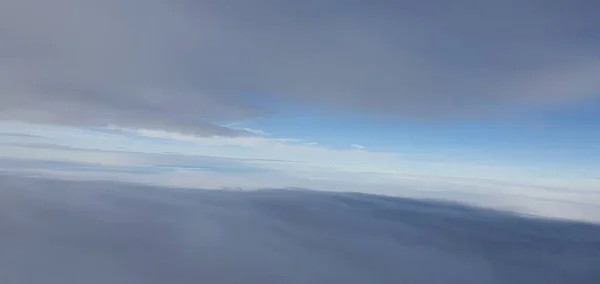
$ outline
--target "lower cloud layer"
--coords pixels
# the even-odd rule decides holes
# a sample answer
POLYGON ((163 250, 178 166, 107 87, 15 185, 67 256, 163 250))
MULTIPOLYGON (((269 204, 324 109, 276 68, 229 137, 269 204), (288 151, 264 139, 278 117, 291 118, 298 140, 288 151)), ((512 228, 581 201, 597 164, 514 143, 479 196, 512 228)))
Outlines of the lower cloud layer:
POLYGON ((184 190, 118 183, 83 181, 77 182, 3 176, 0 180, 0 283, 15 283, 288 283, 600 283, 600 226, 573 222, 528 218, 507 213, 455 204, 361 194, 289 190, 230 191, 184 190))

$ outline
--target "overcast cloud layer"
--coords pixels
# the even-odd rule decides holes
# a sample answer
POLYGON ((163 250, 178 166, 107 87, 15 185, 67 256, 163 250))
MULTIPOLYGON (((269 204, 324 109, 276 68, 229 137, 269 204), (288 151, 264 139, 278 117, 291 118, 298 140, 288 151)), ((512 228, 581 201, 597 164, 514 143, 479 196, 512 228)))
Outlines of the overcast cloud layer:
POLYGON ((4 283, 91 283, 218 283, 222 284, 237 283, 410 283, 414 284, 455 283, 499 284, 564 283, 596 284, 600 282, 600 228, 596 225, 525 218, 498 212, 449 204, 361 194, 279 190, 244 192, 165 189, 104 182, 68 182, 1 176, 0 184, 0 279, 4 283))
POLYGON ((244 132, 221 126, 225 123, 265 115, 278 110, 276 102, 300 102, 340 110, 361 110, 364 114, 424 118, 449 117, 489 114, 495 115, 507 111, 558 107, 597 100, 600 92, 600 70, 598 1, 593 0, 429 1, 271 1, 103 0, 78 1, 74 0, 5 0, 0 2, 0 118, 72 125, 97 125, 116 124, 128 127, 161 129, 204 135, 236 135, 244 132))

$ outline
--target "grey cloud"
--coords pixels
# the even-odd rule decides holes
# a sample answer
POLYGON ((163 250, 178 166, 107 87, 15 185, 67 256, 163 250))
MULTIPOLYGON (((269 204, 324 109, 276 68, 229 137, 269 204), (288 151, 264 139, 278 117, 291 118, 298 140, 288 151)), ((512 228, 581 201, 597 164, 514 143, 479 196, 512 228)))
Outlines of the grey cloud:
POLYGON ((267 0, 245 1, 173 1, 159 0, 137 1, 97 0, 83 2, 72 0, 8 0, 0 4, 0 118, 72 125, 103 125, 111 123, 132 127, 157 128, 201 135, 238 135, 239 131, 219 125, 268 114, 278 109, 269 101, 298 102, 392 117, 460 117, 522 109, 554 107, 598 99, 600 88, 600 55, 597 51, 600 25, 596 12, 600 8, 594 0, 462 1, 277 1, 267 0))
POLYGON ((18 133, 0 133, 0 139, 1 137, 14 138, 22 138, 35 139, 46 138, 42 136, 28 134, 18 133))
POLYGON ((26 142, 21 142, 1 143, 0 141, 0 144, 4 144, 4 145, 17 147, 28 148, 52 149, 60 150, 64 150, 73 149, 73 147, 59 144, 48 143, 26 142))
POLYGON ((183 169, 187 170, 236 174, 267 173, 275 171, 255 163, 280 164, 298 163, 294 161, 270 159, 235 158, 195 155, 186 155, 174 153, 152 153, 100 150, 77 148, 58 144, 44 143, 19 143, 11 142, 0 144, 13 147, 54 150, 55 159, 40 159, 10 158, 0 157, 0 171, 12 173, 18 173, 23 170, 30 171, 43 170, 77 172, 120 173, 162 173, 175 171, 183 169), (93 154, 96 153, 116 155, 122 158, 131 160, 133 164, 125 166, 107 165, 84 158, 79 158, 77 162, 71 161, 80 154, 93 154), (62 155, 70 158, 66 161, 61 159, 62 155))
POLYGON ((302 163, 297 161, 277 159, 246 158, 232 157, 207 156, 201 155, 191 155, 174 152, 156 153, 139 152, 133 151, 109 150, 104 150, 80 148, 60 144, 48 143, 22 142, 7 142, 9 143, 0 142, 0 145, 5 145, 14 147, 56 150, 66 150, 71 151, 71 153, 83 152, 94 153, 103 153, 120 154, 124 156, 141 158, 143 160, 155 161, 155 166, 157 160, 159 164, 173 164, 188 165, 200 163, 219 165, 220 163, 235 162, 241 163, 248 162, 262 162, 285 163, 302 163))
POLYGON ((12 283, 222 283, 482 283, 599 283, 600 275, 597 266, 600 256, 600 229, 599 225, 527 218, 496 211, 438 202, 348 193, 331 193, 295 190, 267 190, 248 192, 189 190, 168 189, 107 182, 73 182, 0 176, 0 238, 0 275, 12 283))
POLYGON ((157 167, 137 165, 139 166, 105 166, 90 162, 76 162, 49 160, 35 160, 4 158, 0 158, 0 173, 8 175, 26 175, 27 173, 39 176, 41 171, 48 170, 62 172, 72 172, 105 173, 155 174, 165 172, 168 170, 166 169, 157 167))

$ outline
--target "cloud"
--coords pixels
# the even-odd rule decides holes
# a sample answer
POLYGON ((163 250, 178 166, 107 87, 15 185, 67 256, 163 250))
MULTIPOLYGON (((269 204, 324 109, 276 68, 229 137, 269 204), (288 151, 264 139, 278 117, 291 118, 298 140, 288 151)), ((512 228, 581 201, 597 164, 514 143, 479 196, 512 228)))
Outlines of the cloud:
POLYGON ((44 138, 41 136, 33 135, 29 134, 19 133, 0 133, 0 137, 5 138, 14 138, 21 139, 25 138, 30 139, 37 139, 44 138))
MULTIPOLYGON (((50 177, 72 180, 99 180, 122 181, 153 185, 191 188, 237 188, 248 189, 294 187, 334 191, 355 191, 396 196, 450 200, 541 216, 579 220, 599 221, 600 211, 600 197, 597 193, 597 182, 591 179, 590 183, 564 178, 554 180, 522 178, 512 173, 520 169, 509 169, 510 182, 499 182, 506 169, 483 165, 465 165, 457 162, 439 165, 421 161, 400 160, 386 153, 349 150, 335 150, 270 139, 241 137, 235 138, 198 138, 172 141, 160 140, 156 145, 167 145, 164 149, 154 147, 148 148, 141 144, 138 137, 129 141, 118 135, 108 140, 78 129, 63 139, 63 132, 56 132, 53 136, 59 136, 65 144, 16 142, 0 143, 0 173, 18 175, 50 177), (81 139, 101 140, 101 145, 122 145, 115 148, 88 149, 71 146, 81 144, 81 139), (167 144, 177 142, 173 146, 181 152, 162 151, 172 148, 167 144), (274 151, 280 159, 271 158, 266 154, 274 151), (449 176, 448 168, 453 169, 456 176, 449 176), (196 149, 205 149, 205 151, 190 151, 196 149), (497 172, 494 176, 487 171, 497 172), (213 140, 234 140, 229 142, 213 140)), ((46 139, 50 142, 57 142, 51 134, 46 139)))
MULTIPOLYGON (((389 185, 403 184, 408 176, 420 176, 422 180, 441 178, 459 178, 486 181, 510 181, 515 183, 558 187, 566 189, 581 188, 598 189, 597 180, 582 178, 580 174, 570 176, 568 169, 509 164, 459 155, 445 157, 419 154, 412 151, 388 152, 369 149, 358 151, 348 147, 338 148, 312 144, 307 141, 269 137, 199 137, 164 131, 140 129, 87 129, 27 124, 23 123, 13 124, 1 123, 0 128, 11 133, 24 133, 45 137, 36 143, 25 137, 1 137, 0 156, 7 158, 39 160, 50 160, 99 163, 105 165, 157 165, 167 161, 187 167, 199 156, 200 161, 205 157, 238 160, 250 167, 277 171, 281 176, 331 182, 327 188, 349 187, 352 181, 359 184, 372 183, 362 190, 375 191, 382 182, 389 185), (332 186, 340 181, 344 186, 332 186), (167 155, 178 157, 174 159, 167 155)), ((201 187, 206 181, 200 178, 193 178, 201 187)), ((266 175, 263 180, 273 179, 273 175, 266 175)), ((206 160, 205 165, 210 163, 217 160, 206 160)), ((291 184, 277 184, 277 186, 288 186, 291 184)))
POLYGON ((131 128, 158 129, 202 136, 231 136, 248 133, 222 125, 274 113, 279 103, 298 103, 383 117, 458 118, 469 116, 496 115, 521 109, 554 108, 598 99, 600 60, 597 50, 598 39, 592 31, 600 29, 597 1, 534 0, 530 1, 379 1, 375 4, 362 1, 303 1, 291 3, 271 0, 247 1, 177 1, 155 0, 142 1, 92 0, 83 5, 77 0, 4 0, 0 7, 0 118, 80 126, 115 124, 131 128))
POLYGON ((362 145, 356 144, 351 144, 351 147, 358 150, 363 150, 366 148, 362 145))
POLYGON ((3 251, 0 255, 0 275, 17 283, 166 283, 335 283, 515 283, 598 283, 600 276, 597 270, 600 229, 598 225, 527 218, 501 212, 447 203, 349 193, 331 193, 301 190, 264 190, 247 192, 167 189, 111 182, 73 182, 0 176, 0 227, 6 232, 0 241, 3 251))

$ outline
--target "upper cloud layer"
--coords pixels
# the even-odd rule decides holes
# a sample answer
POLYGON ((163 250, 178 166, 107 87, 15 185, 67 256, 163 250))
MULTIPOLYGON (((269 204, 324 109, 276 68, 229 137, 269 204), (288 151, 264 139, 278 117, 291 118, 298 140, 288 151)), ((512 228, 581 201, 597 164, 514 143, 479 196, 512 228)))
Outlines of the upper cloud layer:
POLYGON ((162 129, 198 135, 237 135, 240 131, 220 125, 265 114, 273 110, 267 100, 297 101, 349 111, 359 110, 372 115, 420 117, 457 117, 526 108, 552 107, 598 99, 600 88, 600 55, 597 51, 598 37, 592 33, 600 28, 597 1, 441 1, 295 1, 174 1, 158 0, 136 1, 97 0, 82 2, 73 0, 5 0, 0 5, 0 118, 73 125, 96 125, 117 124, 129 127, 162 129))

